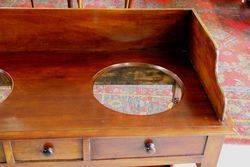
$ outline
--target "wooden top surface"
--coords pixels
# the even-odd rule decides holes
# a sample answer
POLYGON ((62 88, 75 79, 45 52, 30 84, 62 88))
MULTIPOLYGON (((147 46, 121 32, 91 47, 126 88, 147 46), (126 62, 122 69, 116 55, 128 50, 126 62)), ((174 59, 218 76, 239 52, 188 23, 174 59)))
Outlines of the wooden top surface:
POLYGON ((212 134, 228 132, 228 128, 219 121, 201 85, 195 72, 185 56, 176 52, 164 51, 160 51, 156 49, 137 50, 114 52, 84 52, 75 54, 69 53, 5 53, 1 53, 0 58, 0 67, 8 72, 13 78, 15 86, 13 91, 7 100, 0 105, 0 139, 9 138, 26 138, 49 137, 97 136, 117 136, 146 135, 150 136, 196 134, 212 134), (100 70, 110 65, 125 62, 140 62, 158 65, 170 70, 177 74, 183 82, 185 88, 183 98, 178 105, 169 111, 154 115, 148 116, 138 116, 128 115, 113 111, 103 106, 94 98, 92 90, 93 76, 100 70))
POLYGON ((215 46, 201 22, 191 10, 110 10, 30 10, 26 9, 14 10, 0 9, 0 30, 0 68, 5 70, 13 77, 15 85, 13 92, 7 100, 0 105, 0 139, 9 138, 35 138, 58 137, 97 136, 119 136, 146 135, 150 136, 171 135, 197 135, 214 134, 232 132, 227 127, 225 122, 221 123, 219 119, 223 120, 224 106, 224 97, 219 88, 216 79, 215 67, 217 55, 215 46), (92 93, 93 76, 102 69, 110 65, 125 62, 138 62, 159 65, 176 73, 184 83, 185 89, 182 101, 170 111, 150 116, 139 116, 127 115, 107 109, 96 100, 92 93), (199 77, 186 57, 190 56, 199 77), (204 87, 207 92, 207 96, 200 82, 198 77, 202 79, 204 87), (184 55, 188 49, 190 55, 184 55), (156 46, 161 49, 154 49, 156 46), (215 111, 219 114, 216 117, 215 111))

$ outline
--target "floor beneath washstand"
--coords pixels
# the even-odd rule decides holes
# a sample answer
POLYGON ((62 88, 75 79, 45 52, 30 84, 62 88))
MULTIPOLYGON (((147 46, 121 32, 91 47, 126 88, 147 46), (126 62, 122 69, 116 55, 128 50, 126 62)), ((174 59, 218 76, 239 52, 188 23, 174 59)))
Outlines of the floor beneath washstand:
MULTIPOLYGON (((249 157, 250 153, 250 145, 238 145, 224 144, 222 149, 221 153, 217 167, 249 167, 250 165, 250 161, 249 157)), ((196 165, 194 164, 181 164, 177 165, 174 165, 174 167, 196 167, 196 165)))

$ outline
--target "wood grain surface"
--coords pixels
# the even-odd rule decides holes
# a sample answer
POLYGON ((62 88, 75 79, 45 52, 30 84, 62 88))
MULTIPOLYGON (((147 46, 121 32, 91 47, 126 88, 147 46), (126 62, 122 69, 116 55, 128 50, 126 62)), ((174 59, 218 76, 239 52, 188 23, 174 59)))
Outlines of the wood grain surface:
POLYGON ((222 136, 209 136, 207 140, 206 149, 205 147, 204 157, 201 163, 197 164, 197 167, 213 167, 217 166, 217 164, 221 150, 223 144, 224 138, 223 134, 222 136))
POLYGON ((132 138, 93 138, 91 141, 91 156, 93 160, 103 159, 126 158, 131 158, 154 157, 162 157, 173 156, 196 155, 203 155, 206 142, 206 136, 192 137, 183 137, 182 138, 178 137, 149 137, 152 139, 156 149, 156 151, 153 155, 145 151, 144 142, 148 137, 132 138))
POLYGON ((82 140, 80 139, 38 139, 36 140, 20 140, 12 141, 12 147, 14 156, 16 161, 41 161, 48 160, 46 161, 53 160, 79 160, 83 159, 83 154, 82 150, 83 150, 82 140), (53 146, 53 154, 49 156, 44 155, 42 151, 43 151, 44 144, 51 143, 53 146))
POLYGON ((143 50, 137 50, 121 52, 96 52, 76 54, 30 53, 1 54, 0 66, 11 74, 14 80, 15 86, 13 91, 9 98, 0 105, 0 120, 3 124, 0 124, 0 138, 31 137, 65 137, 73 135, 82 136, 100 136, 117 135, 121 136, 132 135, 168 135, 170 134, 181 135, 189 133, 194 134, 225 133, 228 129, 222 124, 218 120, 196 74, 191 65, 184 55, 177 52, 165 51, 157 49, 145 49, 143 50), (185 88, 182 101, 170 111, 159 114, 148 116, 134 116, 122 114, 108 109, 102 105, 94 98, 92 90, 92 78, 98 71, 107 66, 117 63, 130 62, 142 62, 156 64, 168 69, 179 75, 184 84, 185 88))
POLYGON ((191 27, 189 49, 190 54, 190 58, 199 76, 207 94, 217 114, 219 119, 222 120, 225 118, 224 109, 225 105, 225 101, 224 96, 219 86, 216 73, 217 71, 216 67, 217 59, 217 51, 215 43, 212 39, 209 33, 197 14, 193 12, 192 21, 191 27))
POLYGON ((214 50, 207 51, 207 47, 214 48, 205 31, 194 16, 191 10, 95 10, 44 10, 28 10, 22 9, 18 10, 2 9, 0 14, 5 17, 0 18, 1 25, 0 30, 0 67, 10 73, 14 80, 15 86, 12 94, 0 106, 0 139, 37 138, 70 137, 97 136, 136 136, 201 135, 228 133, 232 130, 226 126, 226 122, 220 122, 215 111, 222 114, 222 96, 215 97, 215 89, 219 92, 214 73, 209 73, 209 77, 205 77, 208 72, 214 72, 214 60, 216 56, 214 50), (185 87, 183 99, 176 107, 167 112, 149 116, 134 116, 118 113, 104 107, 93 96, 92 87, 93 76, 102 69, 110 65, 125 62, 140 62, 158 65, 170 70, 177 74, 183 82, 185 87), (196 46, 191 55, 192 59, 198 73, 194 69, 188 58, 187 48, 189 40, 195 45, 199 46, 199 52, 196 46), (190 39, 189 28, 195 29, 190 33, 198 33, 193 35, 194 39, 190 39), (207 41, 208 46, 199 44, 207 41), (206 66, 201 66, 204 61, 208 62, 206 66), (198 57, 203 59, 197 64, 198 57), (204 92, 203 85, 208 93, 204 92), (211 85, 211 89, 207 88, 211 85))
POLYGON ((191 12, 190 10, 157 10, 153 11, 147 10, 102 10, 92 9, 79 10, 81 9, 56 10, 46 9, 32 10, 18 9, 20 10, 6 9, 1 9, 0 12, 1 17, 0 22, 1 26, 0 31, 0 51, 4 52, 31 51, 76 51, 97 50, 102 51, 131 49, 138 48, 142 48, 161 44, 175 46, 183 46, 183 41, 185 41, 185 35, 187 32, 188 19, 191 12))
MULTIPOLYGON (((30 163, 30 162, 19 163, 15 164, 15 167, 45 167, 43 166, 50 167, 59 167, 57 166, 64 167, 72 166, 75 167, 84 167, 88 166, 103 167, 117 166, 122 167, 135 166, 139 167, 140 166, 155 166, 164 165, 162 164, 168 165, 178 163, 184 163, 201 162, 203 158, 203 156, 180 156, 176 157, 174 156, 172 157, 164 157, 144 158, 124 159, 101 160, 91 161, 73 161, 53 162, 34 162, 30 163)), ((5 166, 4 164, 0 167, 10 167, 6 164, 5 166)))

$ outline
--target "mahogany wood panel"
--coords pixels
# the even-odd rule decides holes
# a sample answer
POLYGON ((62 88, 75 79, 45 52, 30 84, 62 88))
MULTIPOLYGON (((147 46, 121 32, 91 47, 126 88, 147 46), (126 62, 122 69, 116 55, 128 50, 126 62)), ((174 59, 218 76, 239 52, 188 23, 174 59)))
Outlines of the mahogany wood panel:
POLYGON ((0 138, 30 138, 43 137, 90 136, 130 136, 134 135, 139 136, 155 136, 193 134, 212 134, 229 132, 228 128, 219 122, 194 70, 189 62, 181 52, 150 48, 142 50, 135 50, 120 52, 83 52, 79 54, 66 53, 62 54, 44 53, 8 53, 0 55, 0 67, 10 73, 14 80, 15 86, 13 91, 9 98, 0 105, 0 132, 0 138), (94 98, 92 90, 92 77, 100 70, 107 66, 122 62, 132 62, 152 63, 168 69, 179 75, 185 86, 184 95, 182 100, 176 107, 169 111, 154 115, 148 116, 137 116, 122 114, 111 110, 103 106, 94 98), (12 119, 14 114, 15 119, 12 119))
POLYGON ((216 62, 217 64, 217 51, 215 43, 212 39, 202 22, 197 14, 193 13, 192 18, 191 28, 190 35, 189 52, 190 50, 190 58, 199 76, 207 94, 220 120, 224 120, 224 112, 225 100, 222 92, 219 86, 216 75, 217 69, 216 62))
POLYGON ((151 137, 129 138, 97 138, 91 139, 91 158, 95 160, 102 159, 130 158, 153 157, 173 156, 196 155, 203 155, 205 145, 206 141, 206 137, 202 136, 195 137, 151 137), (154 154, 147 153, 144 146, 144 141, 148 138, 152 139, 155 145, 156 151, 154 154))
POLYGON ((82 139, 40 139, 38 140, 20 140, 12 141, 13 153, 16 161, 32 161, 51 160, 79 160, 83 158, 83 154, 82 149, 83 151, 82 139), (51 143, 53 146, 53 154, 48 156, 43 154, 43 148, 45 143, 51 143))
POLYGON ((3 162, 5 162, 5 157, 3 147, 2 142, 0 142, 0 163, 3 162))
POLYGON ((201 163, 197 165, 199 166, 197 167, 216 167, 217 165, 217 164, 221 150, 223 144, 224 138, 224 136, 209 136, 207 142, 204 154, 204 157, 201 163))
POLYGON ((6 70, 13 77, 15 85, 13 92, 5 102, 0 105, 0 139, 71 137, 94 136, 139 136, 198 135, 218 134, 231 132, 225 122, 220 122, 214 111, 222 112, 222 101, 216 102, 221 96, 215 97, 213 90, 219 90, 215 75, 209 73, 210 78, 205 75, 209 72, 214 72, 214 50, 209 53, 208 48, 214 49, 212 42, 195 15, 191 15, 191 10, 107 10, 79 10, 75 9, 53 10, 42 9, 38 10, 25 10, 1 9, 0 28, 0 68, 6 70), (118 113, 104 107, 94 98, 92 90, 92 77, 101 69, 113 64, 131 61, 149 63, 161 66, 177 73, 184 83, 185 89, 182 101, 170 111, 150 116, 134 116, 118 113), (196 69, 211 100, 212 106, 193 67, 189 62, 187 51, 188 33, 189 29, 193 35, 191 43, 200 47, 193 47, 194 51, 190 53, 196 69), (197 57, 206 59, 208 68, 201 68, 204 60, 199 63, 197 57), (208 46, 200 44, 207 42, 208 46))
POLYGON ((17 10, 9 9, 1 9, 0 12, 1 17, 0 20, 0 51, 5 52, 30 51, 75 51, 98 50, 118 50, 140 48, 163 44, 166 46, 172 47, 177 45, 182 47, 186 38, 188 22, 191 12, 190 10, 157 10, 153 11, 147 10, 114 10, 90 9, 80 10, 76 9, 54 10, 43 9, 35 10, 29 10, 21 9, 17 10))
MULTIPOLYGON (((144 158, 124 159, 103 160, 89 161, 74 161, 54 162, 29 162, 19 163, 15 164, 15 167, 42 167, 46 166, 47 167, 59 167, 57 166, 63 167, 67 167, 71 166, 76 167, 84 167, 88 166, 103 167, 117 166, 121 167, 136 166, 154 166, 171 164, 180 163, 185 163, 200 162, 203 158, 203 156, 180 156, 176 157, 175 156, 171 157, 164 157, 144 158)), ((0 167, 7 167, 7 165, 3 165, 0 167)))
POLYGON ((215 166, 222 142, 222 137, 214 136, 208 138, 204 153, 204 147, 206 140, 206 135, 221 135, 232 131, 226 121, 221 122, 224 118, 224 97, 218 85, 216 75, 216 46, 198 16, 190 10, 94 10, 54 10, 0 9, 0 68, 6 70, 13 78, 15 85, 13 92, 6 101, 0 104, 0 139, 10 139, 15 141, 4 141, 4 149, 8 164, 19 166, 85 166, 116 166, 121 164, 125 166, 158 165, 195 162, 205 166, 215 166), (159 65, 172 71, 180 77, 184 84, 184 93, 182 101, 170 111, 150 116, 137 116, 121 114, 104 107, 94 98, 92 90, 93 76, 100 70, 110 65, 125 62, 139 62, 159 65), (143 150, 143 138, 132 139, 116 138, 119 136, 155 136, 156 146, 160 146, 157 153, 151 158, 141 158, 149 156, 143 150), (55 151, 53 157, 45 157, 41 152, 44 142, 54 143, 55 151), (80 139, 46 139, 32 140, 32 138, 54 138, 78 137, 89 137, 84 140, 80 139), (119 158, 123 159, 101 160, 90 161, 92 159, 119 158), (70 162, 47 162, 52 161, 70 160, 70 162), (115 136, 115 138, 102 138, 105 136, 115 136), (91 144, 91 151, 89 138, 93 137, 91 144), (26 162, 27 161, 46 161, 44 162, 26 162), (28 140, 14 140, 15 139, 30 139, 28 140), (196 137, 182 137, 186 135, 196 137), (156 157, 158 156, 171 156, 169 157, 156 157), (190 63, 189 56, 193 64, 190 63), (129 159, 122 158, 134 157, 129 159))

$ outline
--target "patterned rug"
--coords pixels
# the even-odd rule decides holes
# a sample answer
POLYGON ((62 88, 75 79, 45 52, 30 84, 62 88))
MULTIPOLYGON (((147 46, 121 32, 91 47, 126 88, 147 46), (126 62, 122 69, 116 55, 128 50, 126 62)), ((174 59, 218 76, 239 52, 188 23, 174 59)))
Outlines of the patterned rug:
POLYGON ((206 1, 202 0, 132 0, 131 5, 132 8, 166 8, 179 7, 181 8, 186 7, 195 8, 200 15, 218 46, 219 55, 218 70, 219 81, 224 91, 227 102, 226 110, 230 115, 232 117, 236 134, 232 136, 228 136, 225 143, 246 144, 250 144, 250 9, 246 9, 241 5, 239 0, 223 0, 219 1, 215 0, 206 1))

